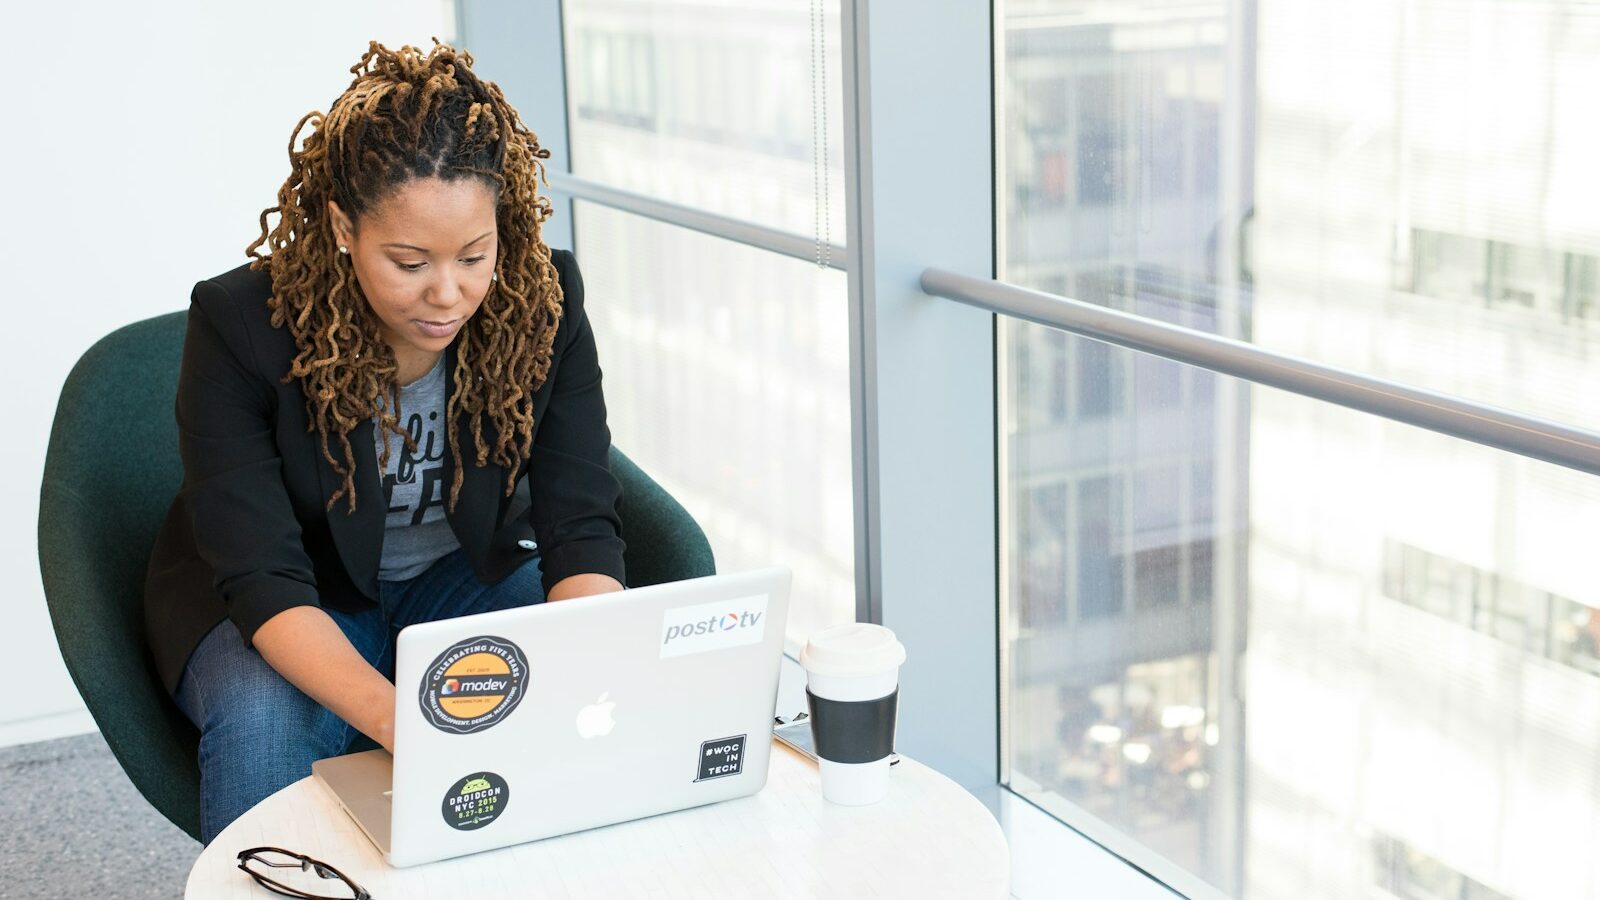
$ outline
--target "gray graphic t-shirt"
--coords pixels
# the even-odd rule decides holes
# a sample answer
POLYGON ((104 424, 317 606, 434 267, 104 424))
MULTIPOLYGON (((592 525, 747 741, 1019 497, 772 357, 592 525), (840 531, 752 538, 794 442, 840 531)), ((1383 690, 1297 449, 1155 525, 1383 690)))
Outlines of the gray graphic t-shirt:
MULTIPOLYGON (((388 441, 389 458, 381 479, 388 505, 378 578, 385 580, 405 580, 420 574, 434 562, 461 546, 444 513, 448 487, 443 481, 443 460, 448 448, 448 436, 445 426, 446 400, 445 354, 425 376, 400 388, 400 425, 414 439, 418 453, 411 454, 400 437, 382 430, 374 416, 375 448, 381 460, 384 440, 388 441)), ((518 482, 506 517, 525 516, 530 504, 526 474, 518 482)))

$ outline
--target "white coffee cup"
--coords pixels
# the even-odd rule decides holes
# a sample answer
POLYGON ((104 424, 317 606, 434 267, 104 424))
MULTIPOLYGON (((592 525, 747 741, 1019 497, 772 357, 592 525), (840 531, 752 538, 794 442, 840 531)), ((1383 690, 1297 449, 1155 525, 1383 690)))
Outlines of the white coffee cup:
POLYGON ((852 623, 825 629, 810 636, 799 659, 806 672, 810 706, 813 746, 817 749, 823 797, 830 802, 854 806, 872 804, 887 796, 895 709, 899 670, 906 657, 906 650, 889 628, 867 623, 852 623), (829 758, 830 754, 845 757, 848 761, 829 758), (849 733, 853 728, 864 733, 849 733))

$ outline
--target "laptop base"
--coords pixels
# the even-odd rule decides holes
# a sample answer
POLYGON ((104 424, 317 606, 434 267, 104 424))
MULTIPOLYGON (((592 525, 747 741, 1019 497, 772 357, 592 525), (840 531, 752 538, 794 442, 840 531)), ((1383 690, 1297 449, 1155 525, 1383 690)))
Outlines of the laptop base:
POLYGON ((385 856, 389 854, 392 811, 391 791, 393 778, 393 757, 384 749, 376 749, 315 761, 312 766, 314 775, 336 798, 351 818, 385 856))

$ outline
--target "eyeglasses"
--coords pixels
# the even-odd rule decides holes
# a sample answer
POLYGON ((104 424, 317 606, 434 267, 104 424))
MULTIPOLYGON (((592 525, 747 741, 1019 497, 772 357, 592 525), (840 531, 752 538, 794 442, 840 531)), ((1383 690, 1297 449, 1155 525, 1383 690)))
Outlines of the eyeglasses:
POLYGON ((263 887, 282 895, 307 900, 373 900, 372 896, 342 872, 327 864, 305 855, 274 847, 256 847, 238 853, 239 868, 249 874, 263 887), (349 890, 334 896, 308 892, 304 889, 283 883, 275 879, 272 869, 295 869, 312 872, 322 879, 337 879, 349 890), (252 864, 271 868, 258 871, 252 864))

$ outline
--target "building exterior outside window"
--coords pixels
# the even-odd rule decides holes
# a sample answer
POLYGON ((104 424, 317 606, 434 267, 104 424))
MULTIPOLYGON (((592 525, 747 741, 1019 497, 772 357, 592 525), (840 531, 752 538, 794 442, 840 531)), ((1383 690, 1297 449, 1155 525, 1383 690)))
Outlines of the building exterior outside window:
MULTIPOLYGON (((1002 322, 1001 448, 1007 513, 1002 519, 1003 766, 1008 784, 1067 821, 1110 827, 1232 897, 1567 898, 1600 896, 1592 797, 1600 795, 1600 583, 1590 543, 1600 527, 1600 479, 1023 323, 1002 322)), ((1596 268, 1600 253, 1600 172, 1590 162, 1594 118, 1581 101, 1600 89, 1600 15, 1582 3, 1416 0, 1395 3, 1010 0, 997 6, 1001 279, 1248 341, 1276 350, 1581 426, 1600 425, 1596 268)))

